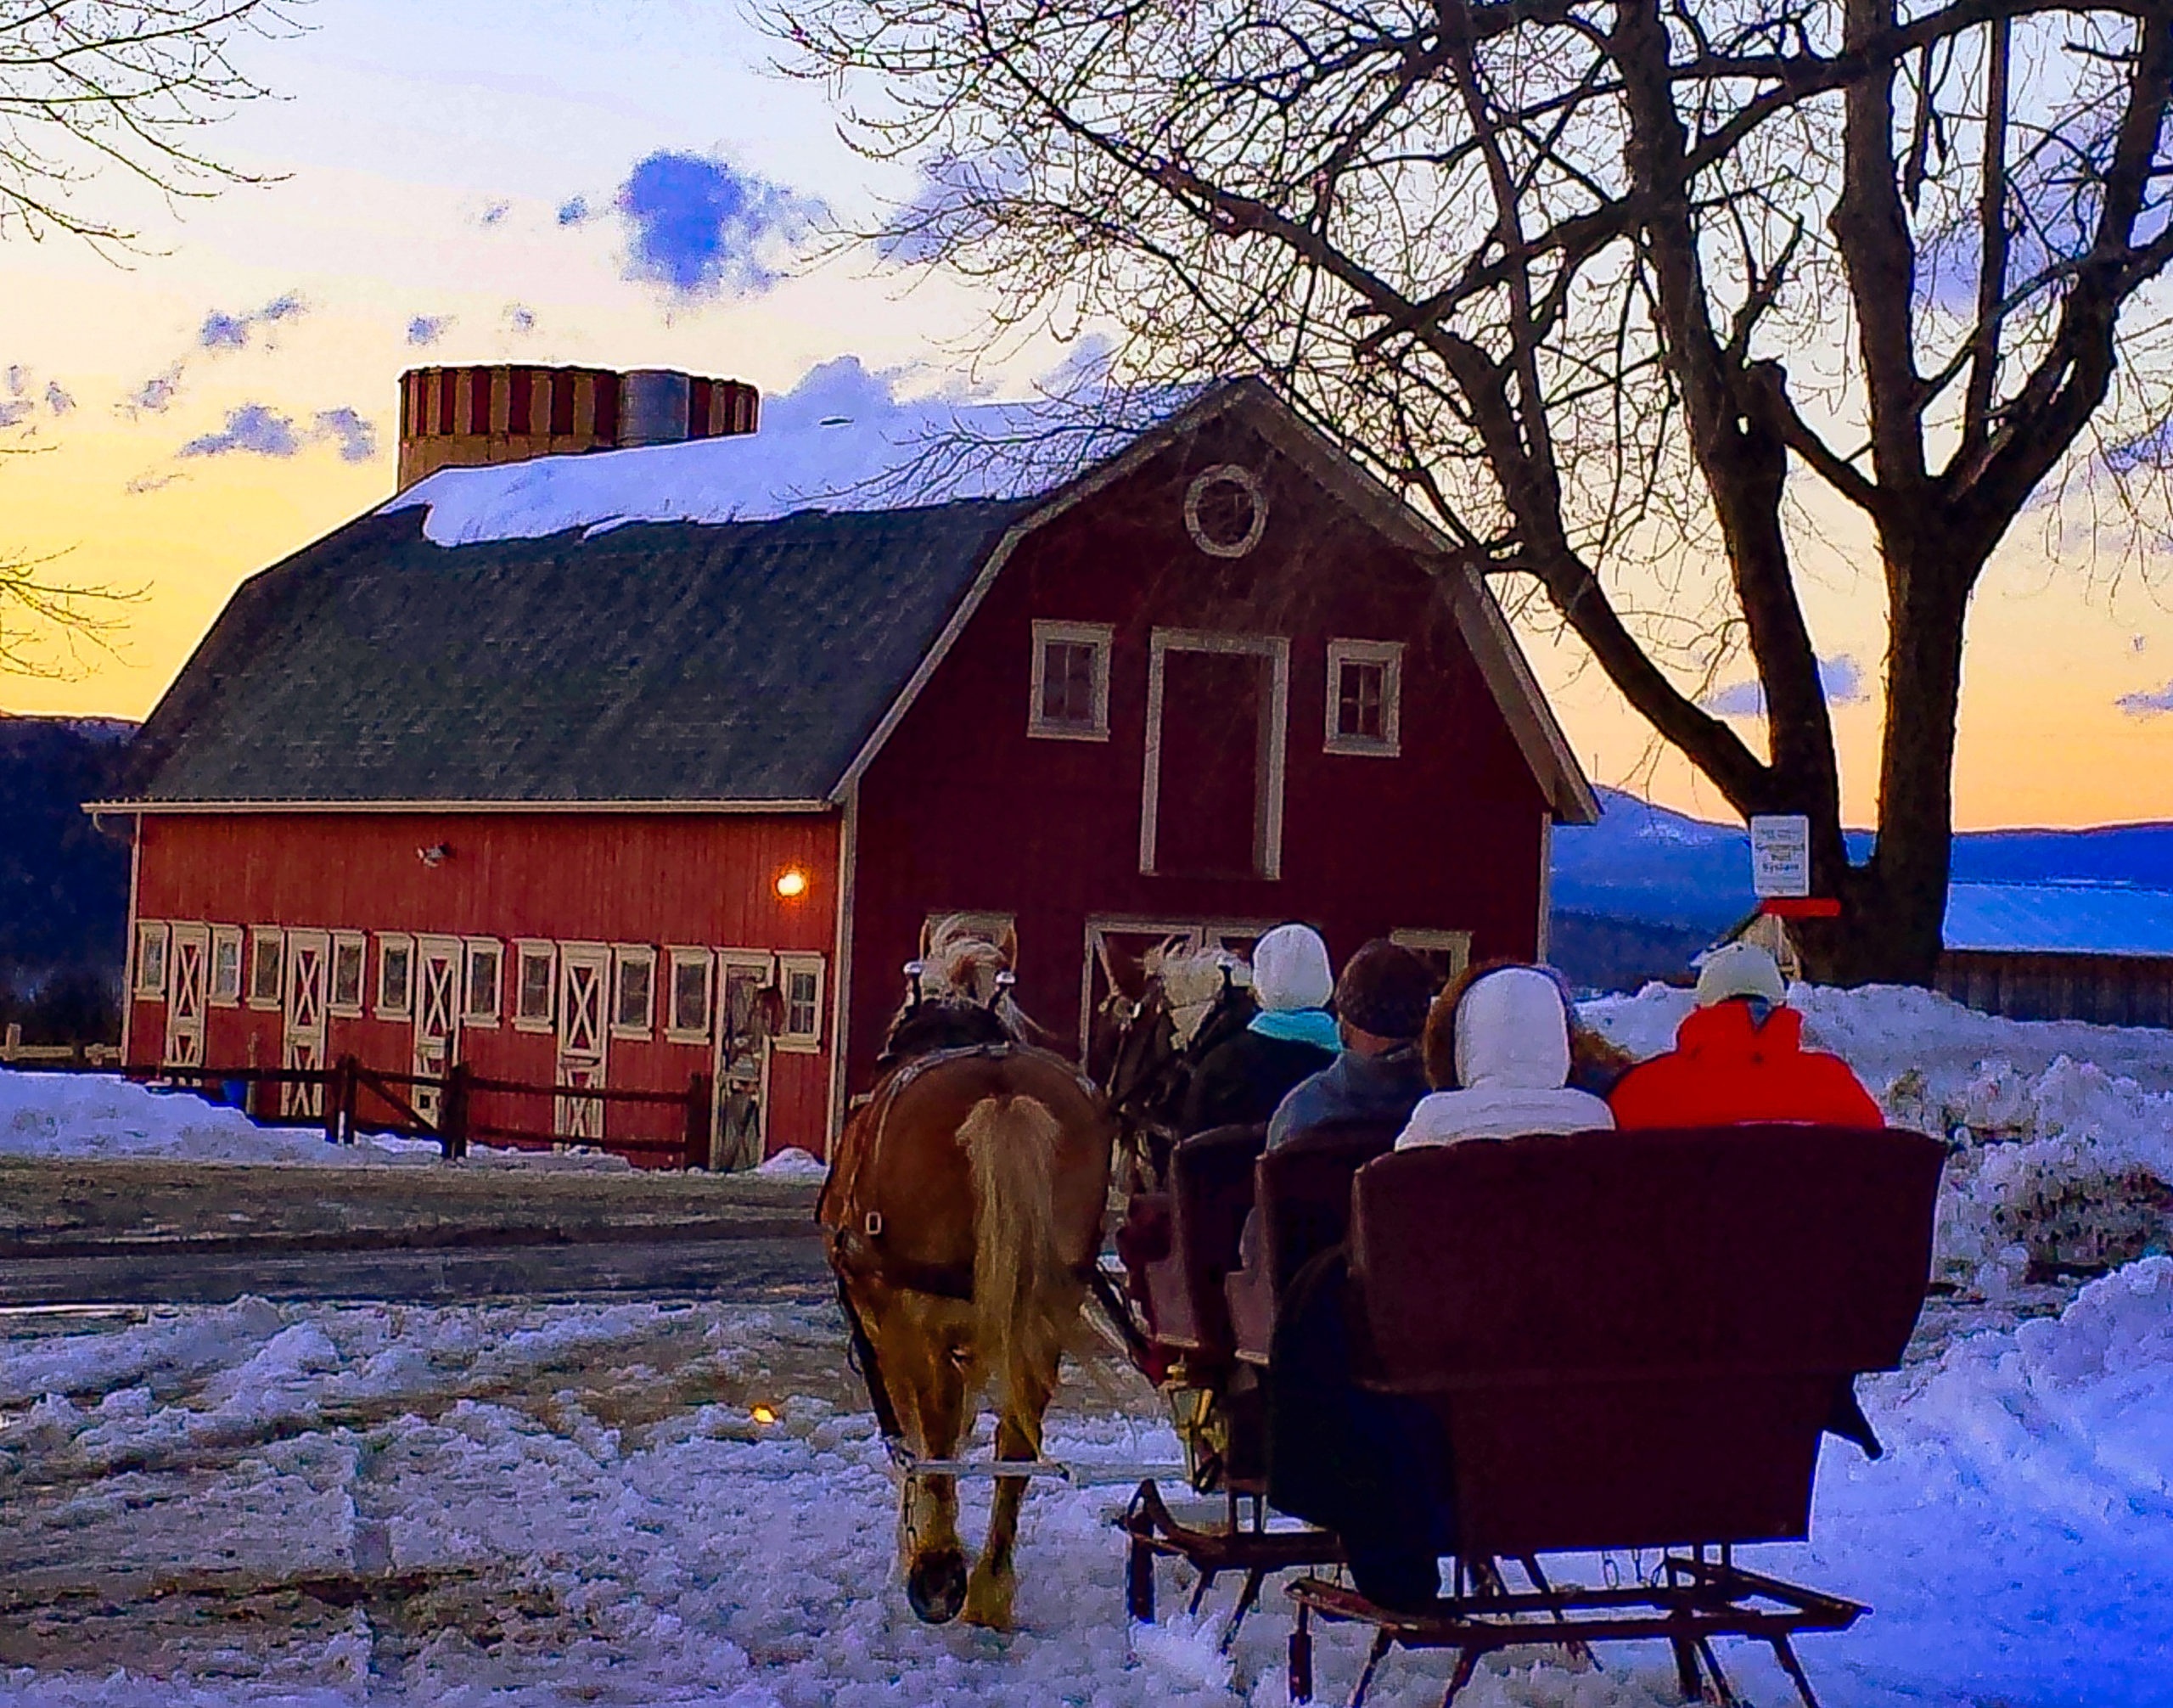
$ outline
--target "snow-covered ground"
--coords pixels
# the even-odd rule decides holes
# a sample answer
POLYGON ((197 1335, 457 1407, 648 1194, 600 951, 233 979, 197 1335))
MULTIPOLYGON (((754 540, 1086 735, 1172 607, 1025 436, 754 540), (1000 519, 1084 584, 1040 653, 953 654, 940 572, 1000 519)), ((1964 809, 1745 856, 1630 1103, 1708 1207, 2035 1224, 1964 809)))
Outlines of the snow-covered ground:
MULTIPOLYGON (((783 1297, 769 1305, 531 1303, 453 1307, 241 1304, 103 1318, 0 1312, 0 1705, 442 1705, 542 1708, 566 1705, 1280 1704, 1285 1618, 1271 1605, 1222 1660, 1210 1624, 1125 1627, 1121 1549, 1108 1520, 1123 1491, 1037 1484, 1026 1505, 1017 1633, 923 1628, 907 1612, 892 1565, 893 1493, 829 1304, 783 1297)), ((1816 1040, 1847 1055, 1895 1116, 1959 1139, 1941 1215, 1941 1266, 1959 1295, 1934 1303, 1915 1363, 1861 1385, 1886 1457, 1828 1443, 1810 1544, 1751 1551, 1752 1563, 1871 1603, 1856 1630, 1800 1644, 1826 1703, 1941 1708, 2118 1708, 2173 1702, 2173 1279, 2158 1193, 2173 1176, 2173 1034, 1991 1020, 1918 992, 1799 992, 1816 1040), (2026 1285, 2030 1263, 2095 1238, 2111 1274, 2026 1285)), ((263 1135, 192 1099, 126 1096, 56 1108, 0 1076, 0 1149, 116 1153, 180 1110, 171 1155, 272 1138, 329 1152, 314 1135, 263 1135)), ((1466 1699, 1477 1708, 1642 1708, 1673 1700, 1669 1657, 1627 1650, 1581 1675, 1530 1655, 1491 1663, 1466 1699)), ((1070 1385, 1051 1425, 1050 1452, 1072 1461, 1171 1461, 1177 1451, 1143 1389, 1114 1373, 1070 1385)), ((1644 1052, 1665 1045, 1686 999, 1650 991, 1592 1006, 1596 1021, 1644 1052)), ((1438 1701, 1446 1662, 1396 1656, 1372 1698, 1387 1708, 1438 1701)), ((1362 1635, 1330 1629, 1317 1645, 1321 1700, 1341 1700, 1356 1673, 1362 1635)), ((1793 1694, 1770 1660, 1732 1645, 1723 1658, 1751 1700, 1776 1708, 1793 1694)), ((1182 1606, 1173 1568, 1164 1568, 1164 1607, 1182 1606)))
MULTIPOLYGON (((522 1708, 571 1705, 1280 1704, 1285 1617, 1271 1605, 1224 1663, 1211 1630, 1182 1620, 1128 1632, 1121 1615, 1122 1550, 1107 1520, 1121 1490, 1038 1485, 1027 1503, 1016 1633, 921 1627, 906 1610, 892 1564, 892 1495, 872 1424, 849 1385, 828 1306, 637 1304, 390 1309, 242 1302, 81 1333, 48 1332, 0 1345, 0 1704, 44 1705, 435 1704, 522 1708)), ((1963 1336, 1929 1362, 1866 1383, 1866 1405, 1890 1450, 1880 1462, 1829 1443, 1811 1545, 1755 1550, 1755 1561, 1872 1603, 1856 1631, 1800 1645, 1827 1703, 2114 1708, 2173 1700, 2173 1259, 2151 1258, 2087 1286, 2061 1316, 1963 1336)), ((1666 1653, 1615 1650, 1597 1673, 1574 1674, 1536 1653, 1494 1662, 1473 1688, 1474 1708, 1641 1708, 1672 1700, 1666 1653)), ((1073 1461, 1161 1461, 1176 1450, 1141 1393, 1075 1385, 1053 1424, 1051 1451, 1073 1461)), ((1438 1700, 1444 1666, 1399 1656, 1379 1681, 1382 1708, 1438 1700)), ((1348 1693, 1363 1638, 1333 1629, 1317 1644, 1322 1700, 1348 1693)), ((1726 1659, 1755 1702, 1789 1700, 1772 1663, 1736 1645, 1726 1659)), ((1163 1604, 1181 1607, 1174 1568, 1164 1567, 1163 1604)))
MULTIPOLYGON (((237 1109, 214 1104, 191 1092, 157 1091, 113 1075, 0 1070, 0 1155, 85 1158, 164 1158, 191 1161, 325 1166, 428 1165, 441 1160, 436 1141, 367 1137, 346 1146, 327 1143, 320 1126, 258 1126, 237 1109)), ((514 1150, 471 1145, 467 1160, 473 1166, 513 1164, 528 1167, 624 1170, 632 1166, 626 1159, 586 1149, 559 1152, 514 1150)))

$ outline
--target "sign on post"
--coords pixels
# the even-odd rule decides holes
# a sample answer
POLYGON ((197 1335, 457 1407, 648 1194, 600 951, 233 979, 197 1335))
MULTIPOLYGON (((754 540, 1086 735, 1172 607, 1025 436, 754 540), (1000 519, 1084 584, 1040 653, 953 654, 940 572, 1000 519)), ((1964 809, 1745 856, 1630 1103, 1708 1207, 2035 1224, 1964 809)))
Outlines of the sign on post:
POLYGON ((1811 893, 1810 827, 1807 814, 1760 814, 1749 817, 1754 893, 1760 899, 1808 897, 1811 893))

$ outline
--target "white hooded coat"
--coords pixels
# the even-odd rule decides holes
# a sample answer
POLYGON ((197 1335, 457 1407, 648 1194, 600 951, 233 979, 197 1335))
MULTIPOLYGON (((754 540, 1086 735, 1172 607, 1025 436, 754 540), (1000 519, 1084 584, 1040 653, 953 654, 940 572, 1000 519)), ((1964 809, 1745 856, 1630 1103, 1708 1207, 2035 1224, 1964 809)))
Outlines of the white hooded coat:
POLYGON ((1457 1008, 1454 1049, 1459 1089, 1433 1093, 1420 1101, 1395 1144, 1398 1149, 1484 1138, 1613 1128, 1614 1120, 1606 1103, 1594 1095, 1565 1087, 1571 1062, 1567 1018, 1559 989, 1547 975, 1528 968, 1506 968, 1472 984, 1457 1008))
POLYGON ((1334 992, 1334 975, 1326 946, 1317 933, 1304 924, 1290 924, 1274 928, 1261 935, 1254 945, 1251 959, 1251 986, 1258 1007, 1266 1012, 1284 1012, 1326 1008, 1334 992))

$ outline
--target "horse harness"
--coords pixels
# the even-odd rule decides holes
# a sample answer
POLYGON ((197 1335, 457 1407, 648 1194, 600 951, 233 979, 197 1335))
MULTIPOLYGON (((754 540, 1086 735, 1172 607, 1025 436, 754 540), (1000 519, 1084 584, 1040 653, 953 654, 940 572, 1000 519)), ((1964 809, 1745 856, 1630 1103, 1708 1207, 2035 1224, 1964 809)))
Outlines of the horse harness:
MULTIPOLYGON (((851 1281, 879 1275, 891 1285, 969 1304, 974 1294, 973 1266, 929 1264, 881 1253, 877 1245, 884 1231, 880 1211, 868 1210, 856 1222, 850 1217, 855 1193, 868 1160, 879 1151, 884 1125, 898 1094, 936 1065, 971 1059, 1001 1061, 1016 1055, 1047 1053, 1007 1039, 998 1042, 974 1042, 936 1048, 903 1060, 879 1085, 862 1117, 868 1124, 868 1138, 849 1157, 850 1173, 833 1177, 823 1196, 827 1203, 832 1185, 838 1188, 841 1219, 829 1229, 828 1257, 837 1279, 838 1295, 847 1328, 851 1357, 868 1391, 872 1409, 885 1441, 896 1443, 902 1433, 881 1375, 875 1346, 850 1289, 851 1281)), ((1137 1334, 1096 1261, 1075 1267, 1074 1272, 1129 1338, 1137 1334)), ((1074 1075, 1078 1085, 1098 1098, 1101 1092, 1082 1076, 1074 1075)))

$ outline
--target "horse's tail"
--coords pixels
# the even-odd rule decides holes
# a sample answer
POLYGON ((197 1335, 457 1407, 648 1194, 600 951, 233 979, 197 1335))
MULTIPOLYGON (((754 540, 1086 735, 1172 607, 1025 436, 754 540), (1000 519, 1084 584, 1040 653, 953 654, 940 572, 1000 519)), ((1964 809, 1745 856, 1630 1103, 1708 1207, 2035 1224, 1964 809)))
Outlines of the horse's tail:
POLYGON ((969 1156, 975 1202, 974 1303, 978 1357, 1006 1408, 1025 1407, 1037 1372, 1051 1373, 1062 1348, 1066 1326, 1060 1315, 1064 1262, 1058 1247, 1054 1188, 1063 1128, 1047 1104, 1028 1095, 1001 1094, 984 1098, 970 1110, 957 1135, 969 1156))

